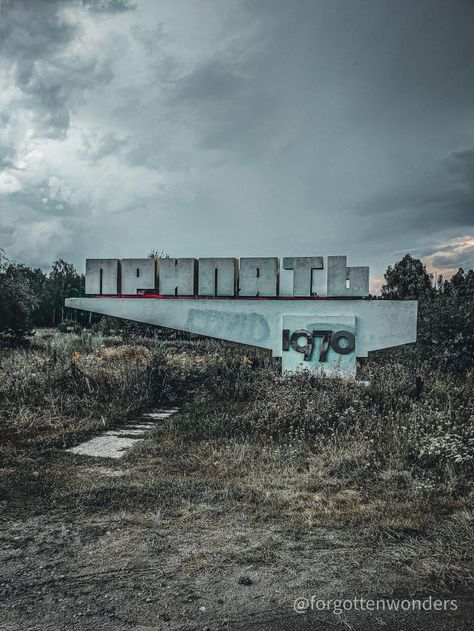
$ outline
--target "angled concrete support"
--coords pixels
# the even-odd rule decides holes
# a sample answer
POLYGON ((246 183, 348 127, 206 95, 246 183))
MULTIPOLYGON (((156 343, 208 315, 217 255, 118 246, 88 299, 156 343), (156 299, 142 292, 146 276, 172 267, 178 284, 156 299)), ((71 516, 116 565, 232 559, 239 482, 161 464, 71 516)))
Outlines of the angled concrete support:
POLYGON ((416 341, 417 301, 310 299, 268 299, 155 298, 143 296, 136 297, 70 298, 66 300, 66 306, 96 313, 118 317, 270 349, 275 357, 283 357, 283 369, 290 371, 299 367, 325 372, 340 371, 348 375, 353 374, 355 357, 366 357, 369 351, 396 346, 416 341), (292 334, 300 330, 306 331, 305 336, 312 339, 312 352, 308 358, 289 344, 292 334), (349 352, 343 350, 353 343, 349 352))

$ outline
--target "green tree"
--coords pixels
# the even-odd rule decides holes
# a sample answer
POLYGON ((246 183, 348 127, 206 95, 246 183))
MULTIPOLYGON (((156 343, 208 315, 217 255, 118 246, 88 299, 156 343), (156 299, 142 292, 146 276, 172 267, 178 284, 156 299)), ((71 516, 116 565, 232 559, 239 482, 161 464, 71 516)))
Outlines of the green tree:
POLYGON ((10 263, 5 271, 6 276, 13 279, 20 278, 25 281, 36 301, 36 306, 32 313, 31 318, 35 326, 46 326, 48 322, 49 313, 44 299, 47 276, 40 268, 32 268, 20 263, 10 263))
POLYGON ((1 247, 0 249, 0 273, 4 272, 9 263, 8 259, 6 256, 5 252, 1 247))
POLYGON ((385 276, 385 283, 382 289, 382 299, 418 299, 417 347, 420 358, 427 360, 433 364, 454 371, 464 371, 474 367, 474 273, 472 269, 466 273, 461 269, 449 280, 440 278, 435 285, 422 262, 407 255, 403 259, 387 269, 385 276))
POLYGON ((74 265, 62 259, 55 261, 45 283, 42 296, 49 314, 50 314, 49 323, 54 326, 62 320, 64 315, 64 302, 66 298, 83 296, 85 287, 84 276, 77 272, 74 265))
POLYGON ((10 264, 6 257, 4 252, 0 250, 0 339, 3 342, 16 342, 23 341, 33 330, 32 314, 37 304, 30 287, 28 283, 21 274, 16 274, 8 273, 10 264))
POLYGON ((381 289, 382 298, 387 299, 425 299, 431 297, 434 290, 432 281, 432 277, 427 271, 425 266, 421 260, 414 258, 407 254, 393 266, 389 266, 384 274, 385 282, 381 289))
POLYGON ((474 300, 474 271, 470 269, 467 273, 461 268, 459 268, 449 281, 444 281, 439 289, 444 293, 450 295, 460 300, 474 300))
POLYGON ((151 258, 155 260, 158 260, 162 258, 170 258, 168 253, 167 253, 163 250, 153 249, 147 253, 147 258, 151 258))
POLYGON ((432 299, 421 305, 419 323, 419 340, 422 352, 438 364, 457 371, 463 371, 474 367, 474 271, 470 270, 466 273, 460 268, 450 280, 444 280, 434 294, 432 299))

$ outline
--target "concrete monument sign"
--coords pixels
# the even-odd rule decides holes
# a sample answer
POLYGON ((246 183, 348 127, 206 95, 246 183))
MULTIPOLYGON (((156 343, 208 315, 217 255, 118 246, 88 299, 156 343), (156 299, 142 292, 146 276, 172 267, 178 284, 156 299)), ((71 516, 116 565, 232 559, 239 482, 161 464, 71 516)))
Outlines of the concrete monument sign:
POLYGON ((348 267, 346 256, 329 256, 327 263, 327 292, 323 297, 323 288, 316 285, 315 271, 325 270, 323 256, 283 258, 283 269, 293 270, 293 294, 285 297, 279 294, 280 267, 278 258, 206 258, 121 259, 86 259, 86 297, 66 299, 66 306, 111 316, 124 318, 270 349, 275 357, 282 357, 282 370, 288 372, 303 369, 350 376, 356 374, 356 357, 367 357, 369 351, 395 346, 416 341, 417 301, 398 301, 374 300, 369 297, 369 267, 348 267))

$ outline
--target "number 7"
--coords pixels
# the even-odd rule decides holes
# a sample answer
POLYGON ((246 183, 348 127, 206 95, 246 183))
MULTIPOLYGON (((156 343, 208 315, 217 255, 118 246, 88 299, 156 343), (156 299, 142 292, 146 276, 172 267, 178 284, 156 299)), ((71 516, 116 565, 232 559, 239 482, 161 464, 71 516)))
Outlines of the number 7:
POLYGON ((329 348, 329 344, 331 339, 332 331, 330 330, 313 330, 313 338, 318 337, 322 337, 323 339, 321 345, 319 357, 319 362, 324 362, 327 360, 327 356, 329 348))

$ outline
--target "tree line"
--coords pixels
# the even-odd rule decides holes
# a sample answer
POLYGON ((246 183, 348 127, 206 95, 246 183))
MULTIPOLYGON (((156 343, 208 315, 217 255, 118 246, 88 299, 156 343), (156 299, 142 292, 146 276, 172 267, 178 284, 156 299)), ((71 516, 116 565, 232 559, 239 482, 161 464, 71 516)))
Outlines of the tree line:
MULTIPOLYGON (((35 327, 55 327, 64 319, 64 298, 83 296, 85 287, 85 278, 83 274, 78 273, 73 264, 61 259, 54 261, 49 272, 45 273, 42 269, 30 267, 24 264, 8 260, 4 252, 0 250, 0 339, 4 342, 22 341, 30 335, 35 327)), ((75 315, 81 320, 85 320, 85 314, 81 313, 75 315)))
POLYGON ((436 278, 427 272, 425 265, 419 260, 407 254, 393 266, 388 266, 384 276, 385 282, 381 290, 381 299, 417 299, 418 305, 417 350, 422 358, 438 366, 460 371, 474 367, 474 273, 473 269, 466 271, 460 268, 449 280, 440 276, 436 278))
MULTIPOLYGON (((456 370, 463 370, 474 367, 474 271, 459 270, 449 279, 433 278, 422 261, 407 255, 386 270, 380 296, 372 299, 415 299, 419 301, 417 351, 421 357, 437 365, 456 370)), ((55 327, 65 318, 64 298, 84 296, 85 277, 76 270, 73 264, 61 259, 55 261, 49 272, 45 273, 40 269, 9 261, 4 253, 0 250, 0 343, 17 342, 27 339, 35 327, 55 327)), ((90 314, 73 310, 74 318, 83 324, 90 323, 90 314)), ((154 258, 167 255, 154 250, 147 255, 154 258)))

